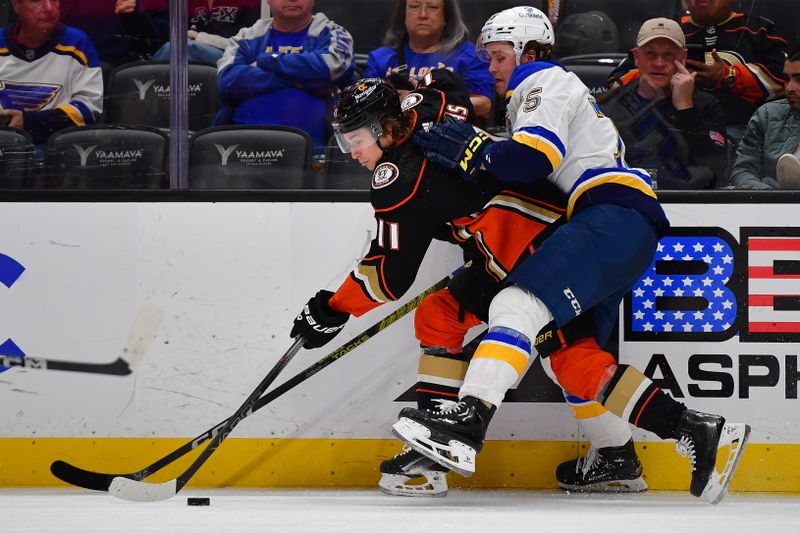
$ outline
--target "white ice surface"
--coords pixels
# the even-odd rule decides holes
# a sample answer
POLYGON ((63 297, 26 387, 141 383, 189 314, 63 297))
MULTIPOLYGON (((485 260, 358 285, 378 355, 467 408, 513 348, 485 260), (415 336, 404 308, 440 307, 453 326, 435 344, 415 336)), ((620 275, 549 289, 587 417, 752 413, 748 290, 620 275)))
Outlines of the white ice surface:
POLYGON ((800 531, 800 497, 789 495, 730 495, 719 505, 713 506, 680 492, 655 492, 633 495, 587 495, 541 492, 454 490, 444 499, 418 499, 387 496, 375 490, 186 490, 166 502, 145 504, 119 501, 108 494, 66 489, 2 489, 0 493, 0 530, 4 533, 31 532, 109 532, 120 533, 169 532, 173 533, 308 532, 325 531, 423 533, 511 532, 576 533, 732 532, 784 533, 800 531), (200 496, 211 497, 211 507, 188 507, 186 498, 200 496))

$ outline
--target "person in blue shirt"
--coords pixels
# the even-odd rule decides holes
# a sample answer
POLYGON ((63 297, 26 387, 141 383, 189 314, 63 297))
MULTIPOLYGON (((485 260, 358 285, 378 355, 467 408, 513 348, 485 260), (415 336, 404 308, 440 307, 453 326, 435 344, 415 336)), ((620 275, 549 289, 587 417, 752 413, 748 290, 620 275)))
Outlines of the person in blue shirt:
POLYGON ((398 0, 384 39, 384 45, 370 53, 364 73, 365 77, 387 78, 399 73, 416 80, 423 79, 427 73, 436 68, 447 68, 459 74, 466 84, 477 117, 486 120, 490 115, 494 90, 494 80, 485 62, 478 59, 474 45, 466 41, 468 30, 464 23, 456 0, 398 0))
POLYGON ((346 86, 352 81, 354 69, 352 36, 343 28, 331 21, 322 13, 312 14, 313 0, 268 0, 272 17, 259 20, 255 25, 241 30, 232 40, 218 64, 218 95, 224 106, 215 121, 216 125, 223 123, 293 126, 304 130, 312 137, 314 153, 322 153, 330 133, 330 117, 335 89, 346 86))

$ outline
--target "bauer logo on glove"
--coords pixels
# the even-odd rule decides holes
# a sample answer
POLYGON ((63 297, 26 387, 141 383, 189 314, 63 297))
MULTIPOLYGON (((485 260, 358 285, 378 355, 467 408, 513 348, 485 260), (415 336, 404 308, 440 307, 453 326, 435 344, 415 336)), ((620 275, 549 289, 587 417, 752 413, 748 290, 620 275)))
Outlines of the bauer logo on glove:
POLYGON ((305 340, 304 347, 308 349, 318 348, 325 345, 341 331, 349 318, 350 314, 332 310, 328 303, 333 293, 326 290, 321 290, 309 300, 295 319, 290 335, 293 339, 301 335, 305 340))

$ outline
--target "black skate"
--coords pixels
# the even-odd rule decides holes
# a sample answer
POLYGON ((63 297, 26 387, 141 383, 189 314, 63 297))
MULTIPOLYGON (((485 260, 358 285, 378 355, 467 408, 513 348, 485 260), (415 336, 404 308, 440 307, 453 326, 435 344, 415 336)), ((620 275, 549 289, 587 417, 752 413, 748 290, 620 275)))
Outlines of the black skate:
POLYGON ((586 456, 562 463, 557 467, 556 476, 559 487, 565 490, 584 492, 641 492, 646 491, 648 487, 642 476, 643 469, 635 451, 633 441, 629 440, 625 445, 614 447, 595 448, 591 447, 586 456))
POLYGON ((467 477, 475 472, 475 456, 482 448, 488 424, 495 409, 487 406, 479 399, 469 396, 458 402, 448 402, 433 410, 420 410, 412 408, 405 408, 400 412, 399 419, 393 426, 394 434, 413 449, 443 466, 467 477))
POLYGON ((687 409, 681 417, 676 431, 677 439, 676 448, 679 454, 690 458, 692 470, 692 478, 690 488, 691 495, 702 497, 715 505, 724 498, 725 491, 732 478, 750 433, 750 427, 745 424, 727 424, 722 416, 709 414, 687 409), (720 452, 725 453, 727 458, 719 473, 716 468, 717 457, 720 452))
POLYGON ((404 446, 403 450, 392 458, 382 461, 380 468, 382 476, 379 482, 379 489, 388 494, 400 496, 425 497, 442 497, 446 496, 448 488, 446 480, 448 469, 438 464, 407 446, 404 446))

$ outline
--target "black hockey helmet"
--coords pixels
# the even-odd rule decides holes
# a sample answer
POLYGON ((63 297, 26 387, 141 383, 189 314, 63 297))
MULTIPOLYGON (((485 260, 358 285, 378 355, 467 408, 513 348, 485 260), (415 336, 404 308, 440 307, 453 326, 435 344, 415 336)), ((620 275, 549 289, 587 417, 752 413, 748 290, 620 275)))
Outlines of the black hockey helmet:
POLYGON ((340 95, 333 112, 332 126, 339 146, 344 153, 349 153, 352 147, 344 134, 354 131, 360 128, 367 128, 377 142, 383 132, 380 122, 384 116, 399 116, 401 112, 399 96, 396 90, 391 84, 380 78, 365 78, 345 88, 340 95))

